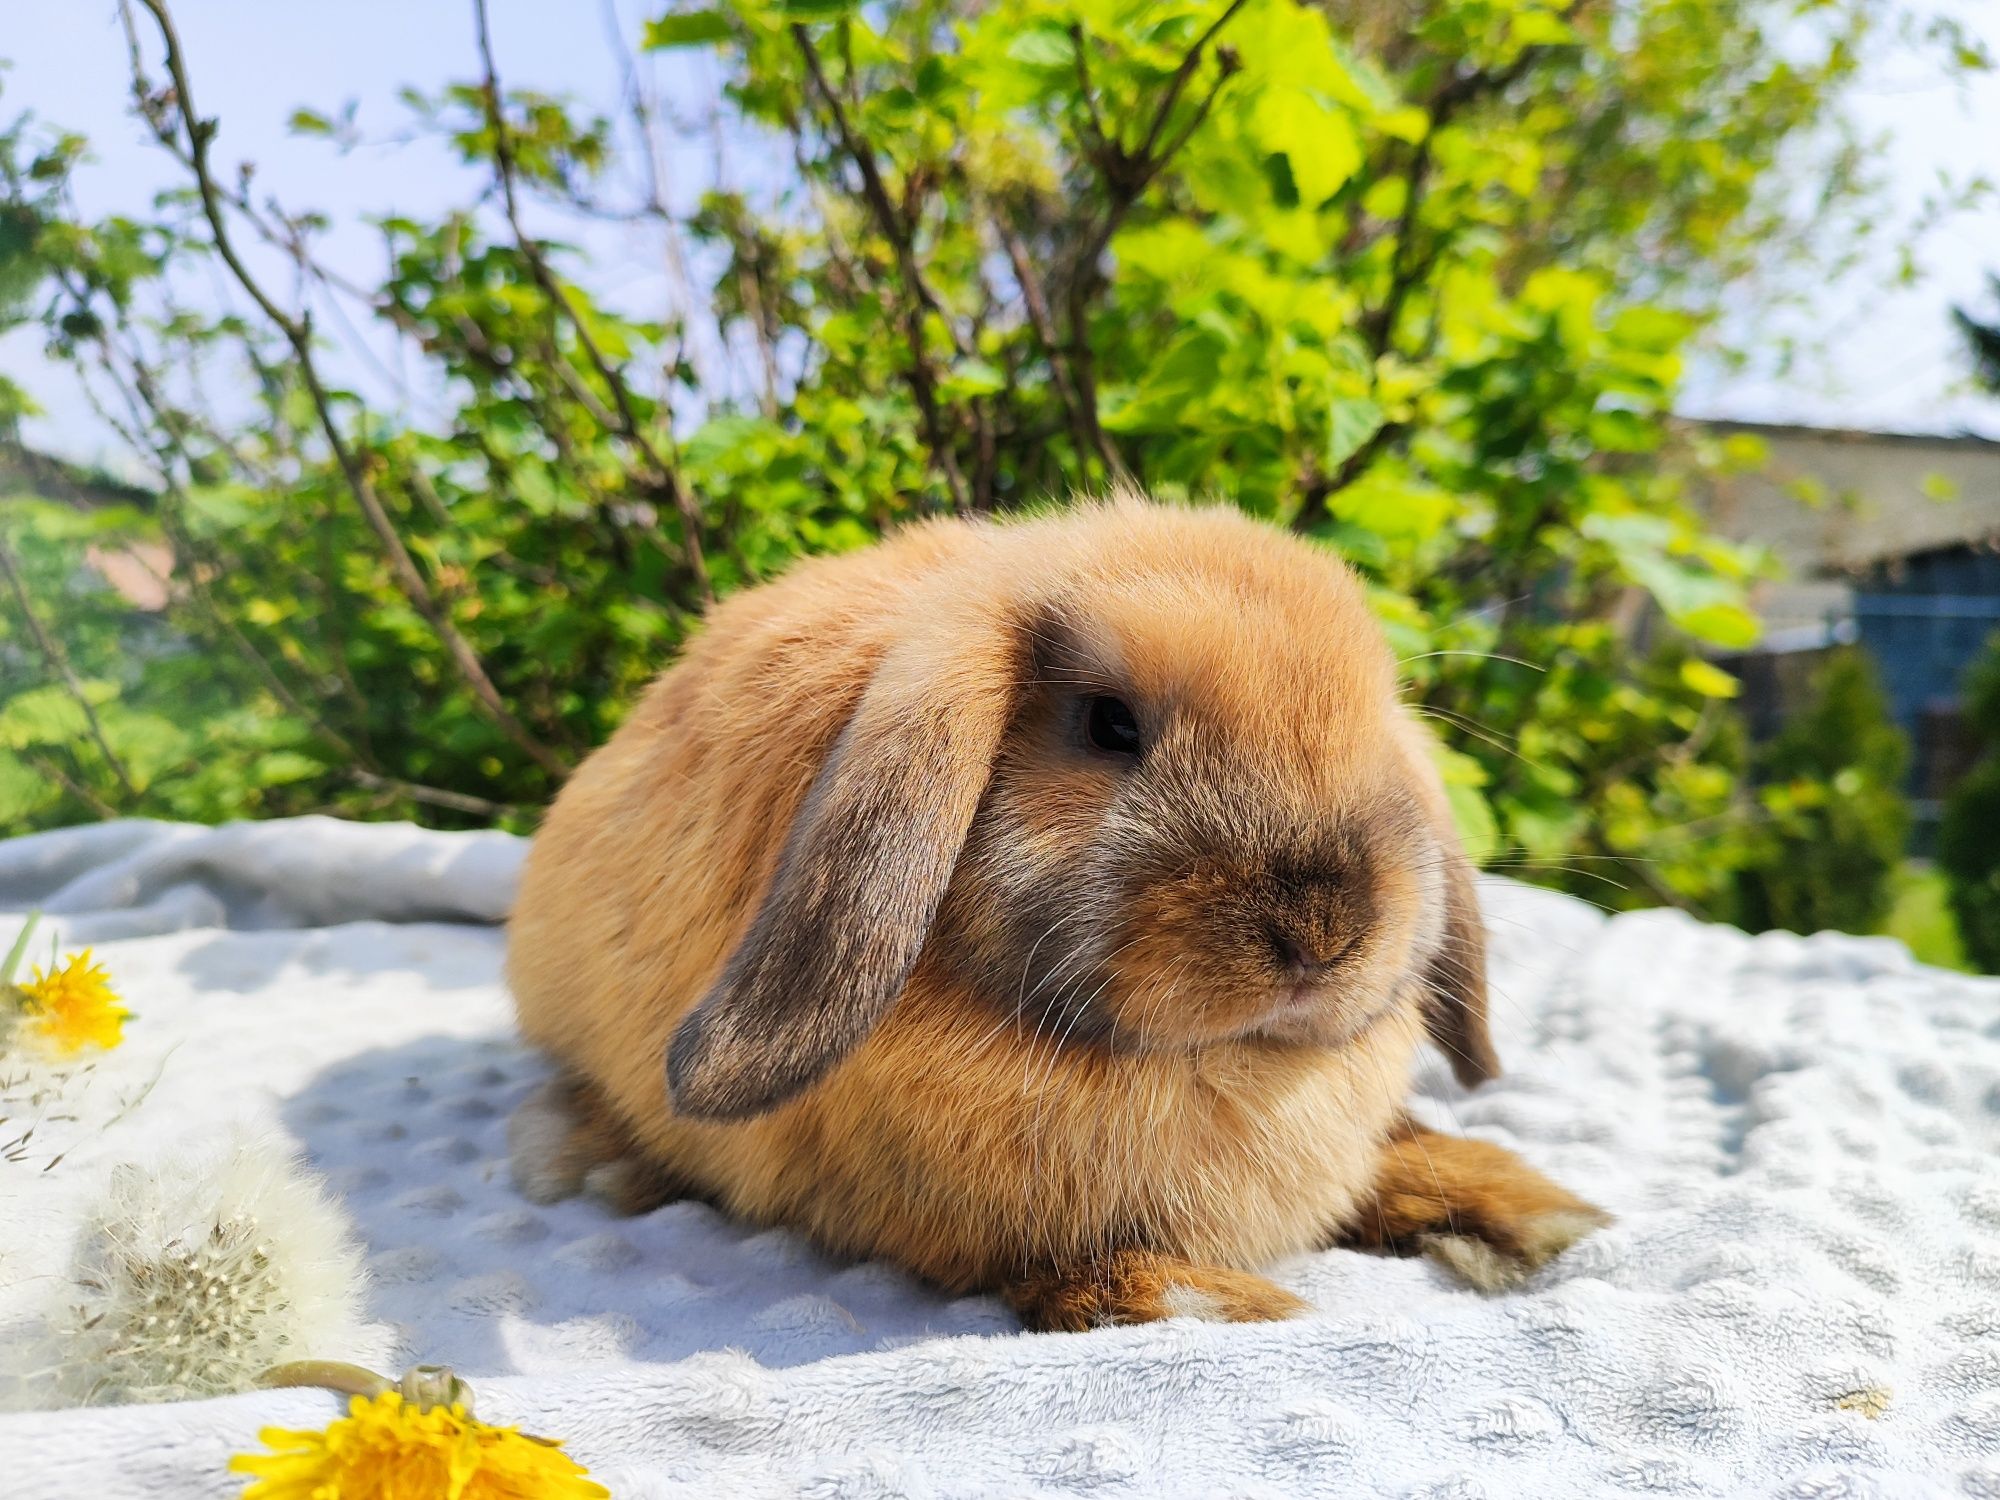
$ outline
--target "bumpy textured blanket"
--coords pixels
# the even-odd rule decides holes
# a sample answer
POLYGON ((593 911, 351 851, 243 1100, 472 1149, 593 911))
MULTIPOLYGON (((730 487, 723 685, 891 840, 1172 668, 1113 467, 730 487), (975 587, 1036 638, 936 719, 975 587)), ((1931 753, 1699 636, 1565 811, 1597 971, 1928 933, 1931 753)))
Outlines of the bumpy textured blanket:
MULTIPOLYGON (((1583 903, 1502 882, 1487 884, 1503 1079, 1465 1095, 1439 1065, 1417 1081, 1417 1106, 1433 1123, 1507 1144, 1619 1217, 1516 1294, 1484 1298, 1428 1263, 1330 1251, 1274 1268, 1318 1313, 1276 1326, 1170 1324, 1059 1336, 1025 1336, 992 1298, 947 1299, 883 1265, 833 1263, 788 1233, 747 1229, 692 1203, 621 1221, 588 1202, 532 1207, 509 1188, 503 1123, 544 1066, 516 1042, 501 979, 502 920, 523 846, 512 838, 306 820, 216 829, 129 822, 0 842, 0 912, 43 907, 69 947, 93 944, 137 1012, 126 1039, 28 1147, 0 1160, 0 1338, 63 1273, 80 1218, 118 1165, 247 1119, 287 1137, 327 1177, 365 1251, 378 1358, 448 1362, 477 1385, 484 1415, 559 1437, 620 1497, 1032 1497, 1795 1495, 2000 1495, 2000 986, 1924 969, 1888 940, 1746 936, 1665 913, 1604 918, 1583 903)), ((264 1425, 319 1426, 335 1413, 331 1397, 298 1391, 0 1416, 0 1492, 12 1498, 236 1495, 226 1463, 264 1425)))

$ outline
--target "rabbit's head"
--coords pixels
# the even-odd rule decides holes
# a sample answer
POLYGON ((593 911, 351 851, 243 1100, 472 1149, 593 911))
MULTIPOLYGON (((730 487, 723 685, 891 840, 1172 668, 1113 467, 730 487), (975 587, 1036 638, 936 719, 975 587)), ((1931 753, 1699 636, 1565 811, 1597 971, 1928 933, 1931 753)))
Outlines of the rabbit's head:
POLYGON ((712 1118, 758 1113, 811 1083, 870 1034, 922 962, 999 1026, 1015 1025, 1060 1046, 1162 1051, 1248 1041, 1278 1047, 1341 1047, 1398 1007, 1416 1007, 1466 1083, 1498 1071, 1485 1026, 1484 941, 1472 886, 1420 728, 1399 700, 1396 667, 1353 576, 1327 552, 1227 510, 1173 509, 1125 500, 985 530, 982 544, 879 604, 897 615, 892 641, 812 785, 755 919, 713 989, 674 1034, 667 1067, 676 1110, 712 1118))

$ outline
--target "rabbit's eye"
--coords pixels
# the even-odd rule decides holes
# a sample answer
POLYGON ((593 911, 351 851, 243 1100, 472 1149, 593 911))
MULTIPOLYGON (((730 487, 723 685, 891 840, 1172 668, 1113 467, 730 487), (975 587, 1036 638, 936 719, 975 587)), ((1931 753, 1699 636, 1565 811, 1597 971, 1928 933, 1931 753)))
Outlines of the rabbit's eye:
POLYGON ((1122 699, 1108 695, 1093 695, 1085 701, 1085 726, 1086 736, 1092 748, 1106 753, 1137 757, 1143 748, 1142 736, 1134 713, 1122 699))

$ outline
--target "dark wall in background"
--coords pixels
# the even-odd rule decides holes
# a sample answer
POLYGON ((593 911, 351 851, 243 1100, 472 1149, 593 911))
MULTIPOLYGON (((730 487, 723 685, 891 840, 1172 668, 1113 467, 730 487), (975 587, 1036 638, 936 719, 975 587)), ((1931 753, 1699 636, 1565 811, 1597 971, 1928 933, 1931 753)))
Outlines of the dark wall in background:
POLYGON ((1856 585, 1852 606, 1860 641, 1876 661, 1898 723, 1910 734, 1915 752, 1911 791, 1921 805, 1941 799, 1967 767, 1974 752, 1961 718, 1960 699, 1964 674, 2000 625, 2000 552, 1967 545, 1914 554, 1871 569, 1856 585))

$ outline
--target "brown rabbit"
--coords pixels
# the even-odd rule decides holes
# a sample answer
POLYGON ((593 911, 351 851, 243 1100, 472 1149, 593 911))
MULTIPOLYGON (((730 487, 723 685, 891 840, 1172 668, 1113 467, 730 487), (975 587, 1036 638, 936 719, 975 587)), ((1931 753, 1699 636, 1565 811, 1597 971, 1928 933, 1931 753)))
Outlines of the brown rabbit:
POLYGON ((1354 579, 1325 552, 1227 509, 1168 508, 1128 497, 1013 523, 933 522, 734 597, 557 799, 528 859, 511 928, 510 974, 524 1031, 565 1070, 515 1116, 516 1181, 541 1200, 591 1186, 630 1210, 693 1194, 754 1222, 794 1225, 837 1253, 887 1257, 949 1289, 999 1288, 1031 1326, 1060 1329, 1188 1314, 1241 1320, 1283 1317, 1303 1304, 1253 1271, 1278 1257, 1336 1244, 1434 1251, 1482 1287, 1513 1284, 1606 1218, 1499 1147, 1425 1131, 1402 1113, 1413 1055, 1428 1032, 1468 1086, 1492 1075, 1480 914, 1420 727, 1399 702, 1395 667, 1354 579))

